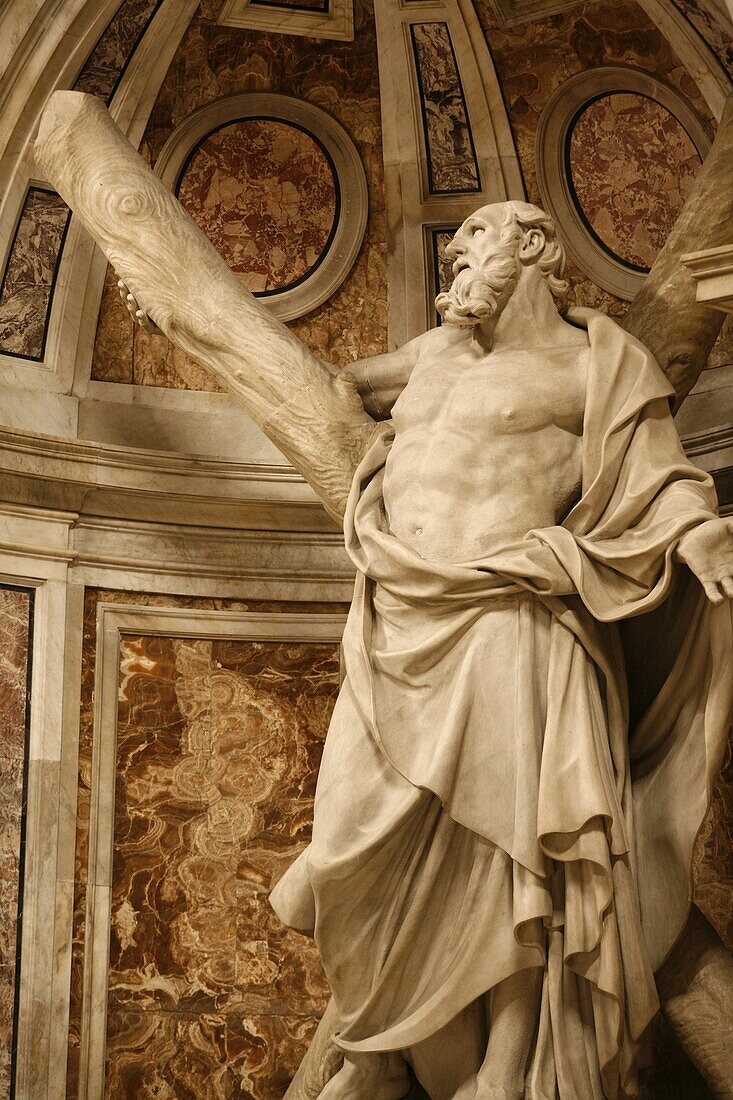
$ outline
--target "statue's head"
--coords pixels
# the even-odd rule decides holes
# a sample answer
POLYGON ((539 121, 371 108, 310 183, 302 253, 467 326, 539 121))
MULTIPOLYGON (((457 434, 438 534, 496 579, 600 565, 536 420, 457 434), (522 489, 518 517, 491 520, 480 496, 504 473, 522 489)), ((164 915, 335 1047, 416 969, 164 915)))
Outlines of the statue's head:
POLYGON ((566 260, 564 248, 558 239, 552 219, 537 206, 517 200, 483 206, 463 223, 446 249, 446 254, 453 262, 454 281, 450 289, 436 296, 436 307, 445 323, 467 326, 486 321, 506 304, 525 269, 532 268, 540 274, 554 297, 561 297, 568 287, 563 278, 566 260))

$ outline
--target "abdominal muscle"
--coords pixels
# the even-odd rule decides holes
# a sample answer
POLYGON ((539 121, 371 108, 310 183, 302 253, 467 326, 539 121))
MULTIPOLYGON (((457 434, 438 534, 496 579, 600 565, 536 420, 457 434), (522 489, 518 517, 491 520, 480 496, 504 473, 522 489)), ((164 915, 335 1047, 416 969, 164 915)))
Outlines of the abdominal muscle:
POLYGON ((390 531, 426 559, 451 563, 475 561, 523 537, 532 529, 552 526, 562 521, 576 499, 580 490, 581 438, 551 424, 537 431, 498 436, 477 440, 454 431, 434 431, 435 425, 418 426, 397 434, 386 464, 383 496, 390 531))

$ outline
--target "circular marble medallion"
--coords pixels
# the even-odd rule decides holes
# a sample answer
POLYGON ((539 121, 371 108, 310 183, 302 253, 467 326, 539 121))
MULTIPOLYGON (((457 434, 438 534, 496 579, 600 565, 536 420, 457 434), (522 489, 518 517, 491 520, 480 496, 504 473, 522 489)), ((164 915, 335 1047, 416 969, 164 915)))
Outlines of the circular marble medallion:
POLYGON ((267 117, 248 117, 224 124, 201 139, 184 165, 176 188, 180 201, 252 293, 265 297, 296 286, 312 275, 328 252, 338 221, 340 201, 338 181, 332 161, 321 142, 302 127, 290 121, 267 117))
POLYGON ((583 105, 568 129, 566 150, 568 177, 578 210, 589 229, 604 248, 621 261, 641 271, 648 271, 666 240, 691 190, 702 160, 698 150, 678 119, 662 104, 642 94, 621 91, 601 96, 583 105))

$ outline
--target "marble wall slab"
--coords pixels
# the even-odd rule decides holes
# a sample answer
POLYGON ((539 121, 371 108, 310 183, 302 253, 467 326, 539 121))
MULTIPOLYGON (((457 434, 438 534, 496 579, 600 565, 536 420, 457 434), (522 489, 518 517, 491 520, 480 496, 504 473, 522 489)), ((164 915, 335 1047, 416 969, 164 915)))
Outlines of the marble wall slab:
MULTIPOLYGON (((42 362, 57 273, 70 218, 70 210, 57 193, 38 187, 31 187, 23 204, 16 233, 6 263, 0 295, 0 353, 42 362)), ((83 67, 74 85, 75 90, 97 95, 109 102, 139 41, 161 0, 125 0, 104 31, 83 67)))
POLYGON ((448 26, 443 22, 422 22, 410 24, 410 29, 419 91, 428 167, 429 190, 433 194, 454 194, 481 190, 479 171, 467 107, 448 26))
MULTIPOLYGON (((634 0, 617 0, 613 3, 587 0, 574 8, 548 18, 506 27, 498 26, 492 0, 474 0, 474 5, 494 60, 512 128, 529 201, 541 203, 535 161, 535 141, 538 121, 548 99, 570 76, 603 65, 630 65, 656 75, 670 84, 687 99, 701 117, 714 129, 714 120, 694 81, 663 35, 634 0)), ((570 263, 568 269, 570 287, 569 302, 601 309, 612 316, 623 317, 628 305, 604 290, 570 263)), ((733 328, 727 324, 710 357, 711 367, 733 360, 733 328)))
POLYGON ((23 842, 25 802, 24 787, 26 769, 29 708, 33 590, 0 585, 0 1100, 9 1100, 12 1094, 15 1001, 16 995, 19 919, 22 902, 23 842))
POLYGON ((702 161, 692 141, 682 126, 665 107, 644 96, 633 93, 607 94, 588 105, 575 123, 569 137, 569 176, 579 208, 591 230, 606 249, 621 260, 647 271, 665 242, 691 191, 702 161))
MULTIPOLYGON (((217 25, 219 3, 204 0, 177 52, 153 110, 141 150, 152 164, 175 127, 196 108, 224 96, 257 91, 280 92, 311 102, 328 112, 346 129, 358 149, 365 170, 369 192, 369 216, 363 244, 349 276, 327 302, 288 326, 320 356, 340 366, 365 356, 387 351, 386 234, 378 72, 372 0, 355 0, 355 40, 340 42, 262 32, 217 25)), ((119 340, 124 326, 132 326, 115 292, 111 273, 100 311, 92 369, 92 379, 187 389, 217 390, 217 384, 191 360, 175 352, 164 338, 151 336, 139 329, 129 339, 119 340)))
POLYGON ((283 928, 266 900, 271 887, 307 843, 321 749, 338 683, 338 649, 335 645, 124 637, 121 646, 111 939, 108 1007, 107 1096, 126 1098, 131 1074, 149 1083, 159 1076, 171 1086, 180 1079, 196 1095, 228 1096, 236 1094, 271 1100, 280 1098, 326 1003, 328 992, 313 943, 283 928))
POLYGON ((125 0, 105 29, 82 69, 74 85, 75 90, 96 95, 109 102, 142 35, 160 4, 161 0, 125 0))
POLYGON ((206 137, 190 157, 176 189, 180 201, 251 292, 261 295, 298 284, 318 267, 334 235, 340 202, 337 178, 330 159, 320 143, 302 128, 285 121, 261 118, 237 121, 223 127, 206 137))
POLYGON ((709 11, 696 0, 673 0, 674 4, 688 20, 715 54, 733 80, 733 39, 709 11))
MULTIPOLYGON (((338 682, 337 646, 330 644, 259 643, 145 637, 124 637, 120 677, 119 777, 117 790, 106 1095, 117 1097, 281 1097, 323 1010, 327 991, 311 942, 281 927, 266 901, 271 878, 281 874, 306 841, 321 745, 338 682)), ((85 601, 81 696, 78 798, 67 1098, 77 1098, 88 862, 97 602, 165 608, 265 612, 344 613, 344 605, 174 597, 88 589, 85 601)))
POLYGON ((0 291, 0 353, 37 361, 43 360, 50 309, 62 248, 70 217, 70 211, 59 195, 49 189, 30 187, 25 198, 9 254, 0 291))

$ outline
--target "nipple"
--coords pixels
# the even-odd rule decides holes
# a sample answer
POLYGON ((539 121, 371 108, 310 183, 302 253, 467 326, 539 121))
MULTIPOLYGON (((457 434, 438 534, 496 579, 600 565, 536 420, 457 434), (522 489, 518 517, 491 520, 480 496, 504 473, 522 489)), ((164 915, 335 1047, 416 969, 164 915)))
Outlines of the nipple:
POLYGON ((512 408, 504 408, 501 414, 503 419, 506 421, 510 421, 514 420, 516 416, 516 411, 512 408))

